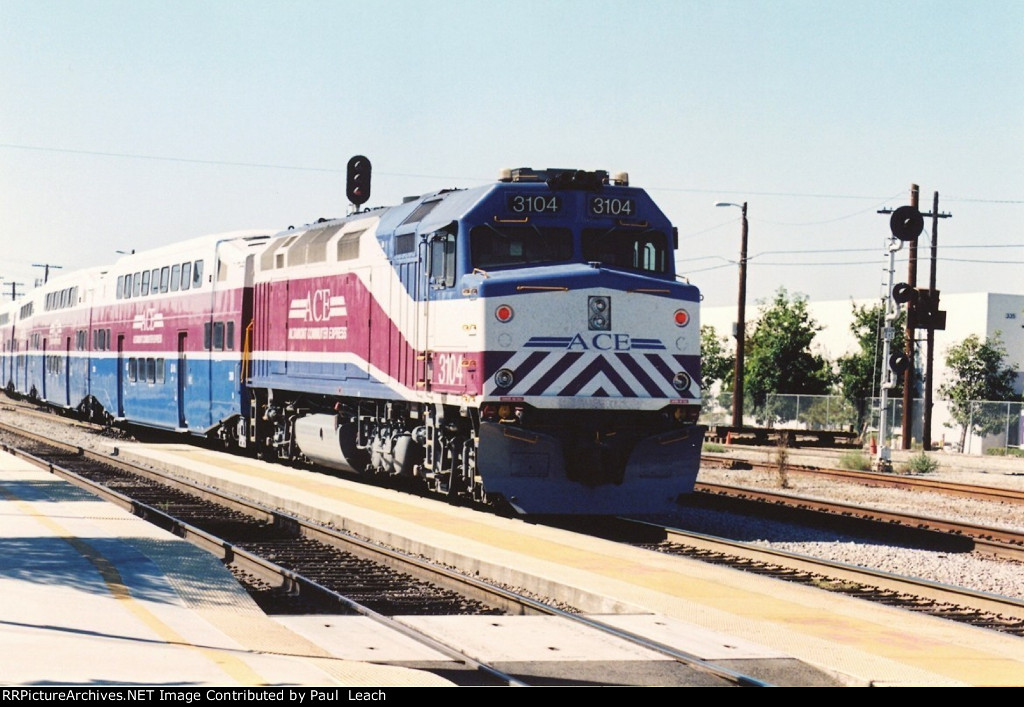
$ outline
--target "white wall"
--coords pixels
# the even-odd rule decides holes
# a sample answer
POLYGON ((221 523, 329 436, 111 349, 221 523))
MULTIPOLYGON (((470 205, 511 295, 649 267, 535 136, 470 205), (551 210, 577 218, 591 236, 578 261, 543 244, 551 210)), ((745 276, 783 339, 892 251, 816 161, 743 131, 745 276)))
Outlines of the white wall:
MULTIPOLYGON (((943 434, 947 441, 958 441, 958 430, 944 427, 949 418, 945 406, 938 401, 938 386, 948 378, 945 360, 947 350, 971 334, 984 338, 994 336, 997 331, 1006 350, 1006 364, 1018 372, 1016 392, 1021 393, 1024 386, 1024 295, 981 293, 941 294, 940 308, 948 312, 946 329, 935 333, 935 406, 933 412, 933 437, 936 444, 943 434)), ((858 348, 850 328, 853 305, 861 306, 874 304, 874 300, 847 300, 808 302, 808 311, 822 328, 811 347, 832 361, 858 348)), ((701 314, 701 324, 713 326, 720 336, 727 336, 732 346, 733 324, 737 318, 734 307, 703 307, 701 314)), ((748 333, 759 317, 759 304, 748 301, 746 312, 748 333)), ((966 446, 977 454, 985 447, 983 440, 973 439, 966 446)), ((919 341, 918 354, 923 357, 925 333, 922 329, 918 334, 919 341)), ((925 369, 922 357, 920 368, 925 369)))

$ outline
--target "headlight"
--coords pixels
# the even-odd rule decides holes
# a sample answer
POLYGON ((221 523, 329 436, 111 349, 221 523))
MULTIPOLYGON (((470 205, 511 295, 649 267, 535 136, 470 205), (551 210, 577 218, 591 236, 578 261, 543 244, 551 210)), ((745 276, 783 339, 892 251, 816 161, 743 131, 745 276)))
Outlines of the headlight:
POLYGON ((675 374, 672 383, 675 389, 682 392, 689 390, 692 379, 686 372, 681 371, 675 374))
POLYGON ((494 374, 494 381, 497 386, 501 388, 510 388, 515 381, 514 375, 512 371, 508 369, 501 369, 494 374))
POLYGON ((611 329, 611 309, 610 297, 604 296, 590 296, 588 299, 588 322, 589 330, 594 331, 607 331, 611 329))

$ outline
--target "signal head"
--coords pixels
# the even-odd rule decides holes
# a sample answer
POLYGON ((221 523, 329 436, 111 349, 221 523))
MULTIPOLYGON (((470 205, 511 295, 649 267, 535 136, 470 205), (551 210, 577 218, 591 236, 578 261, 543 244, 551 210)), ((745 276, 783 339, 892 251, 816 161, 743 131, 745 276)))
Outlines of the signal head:
POLYGON ((365 156, 357 155, 351 158, 347 165, 347 172, 346 193, 350 202, 359 207, 368 200, 370 195, 371 169, 371 163, 365 156))
POLYGON ((892 213, 890 221, 890 228, 894 237, 902 241, 911 241, 916 240, 923 230, 924 221, 922 216, 918 209, 912 206, 903 206, 898 208, 892 213))

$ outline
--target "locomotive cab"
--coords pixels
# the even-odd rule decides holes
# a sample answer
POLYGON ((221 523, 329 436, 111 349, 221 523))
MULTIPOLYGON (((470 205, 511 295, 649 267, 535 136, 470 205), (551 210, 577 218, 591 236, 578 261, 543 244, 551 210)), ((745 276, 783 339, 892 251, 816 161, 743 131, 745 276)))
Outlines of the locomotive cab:
POLYGON ((514 170, 487 202, 466 217, 469 261, 462 291, 483 302, 479 326, 483 347, 480 399, 479 454, 490 462, 483 475, 485 487, 517 506, 528 496, 531 513, 612 512, 624 506, 646 511, 666 507, 678 495, 691 490, 704 431, 695 424, 700 411, 698 293, 695 287, 676 282, 672 254, 675 230, 642 190, 629 187, 625 177, 610 181, 606 172, 514 170), (559 489, 546 504, 543 489, 559 489))

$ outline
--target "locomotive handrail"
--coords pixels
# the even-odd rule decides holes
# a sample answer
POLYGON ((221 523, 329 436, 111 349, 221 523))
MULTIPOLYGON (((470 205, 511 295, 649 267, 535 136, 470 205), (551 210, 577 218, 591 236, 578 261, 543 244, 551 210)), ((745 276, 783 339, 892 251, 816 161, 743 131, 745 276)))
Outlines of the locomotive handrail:
POLYGON ((251 345, 254 322, 250 321, 246 327, 243 345, 241 367, 241 382, 246 383, 249 379, 249 370, 251 358, 251 345))
POLYGON ((569 291, 570 288, 566 286, 550 286, 528 285, 520 285, 515 288, 519 291, 527 291, 531 290, 540 291, 569 291))

